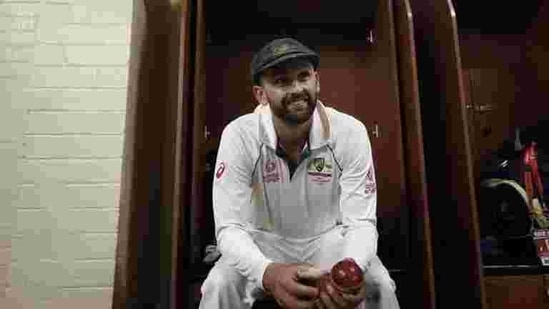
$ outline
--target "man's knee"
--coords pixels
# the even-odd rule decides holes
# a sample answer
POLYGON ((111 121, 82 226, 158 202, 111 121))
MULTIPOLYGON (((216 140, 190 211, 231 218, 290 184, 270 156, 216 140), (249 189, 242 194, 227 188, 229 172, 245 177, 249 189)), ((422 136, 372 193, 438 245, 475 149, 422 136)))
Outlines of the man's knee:
POLYGON ((220 294, 228 293, 232 294, 235 293, 242 297, 245 293, 246 279, 239 273, 237 269, 226 264, 219 260, 210 271, 201 288, 202 295, 220 294))
POLYGON ((202 293, 203 295, 211 292, 218 291, 235 290, 239 290, 243 289, 245 283, 242 279, 240 275, 237 270, 228 266, 217 263, 210 271, 202 286, 202 293))

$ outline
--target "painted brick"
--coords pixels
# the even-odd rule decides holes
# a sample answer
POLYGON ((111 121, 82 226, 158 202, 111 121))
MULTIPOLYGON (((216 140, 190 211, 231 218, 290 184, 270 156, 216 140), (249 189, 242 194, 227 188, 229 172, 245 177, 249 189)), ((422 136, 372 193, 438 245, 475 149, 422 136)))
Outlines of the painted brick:
POLYGON ((37 28, 41 28, 45 27, 50 28, 54 28, 59 27, 72 21, 72 13, 71 8, 68 4, 58 3, 45 2, 40 5, 36 5, 35 9, 39 17, 39 23, 37 28))
MULTIPOLYGON (((12 252, 11 256, 12 262, 19 263, 31 263, 42 259, 45 260, 57 260, 59 255, 64 254, 61 252, 57 252, 53 242, 52 228, 45 228, 43 223, 38 223, 43 226, 36 226, 30 225, 27 229, 19 228, 16 235, 13 236, 12 241, 12 252)), ((27 216, 21 212, 19 220, 26 224, 34 219, 27 216)), ((45 217, 48 215, 44 214, 42 215, 45 217)))
POLYGON ((21 46, 17 45, 9 45, 0 43, 0 62, 31 62, 34 56, 34 47, 25 45, 21 46))
POLYGON ((4 31, 23 31, 27 32, 34 31, 36 26, 36 18, 31 16, 0 16, 0 28, 4 31))
POLYGON ((129 55, 129 48, 126 46, 105 46, 67 46, 66 49, 67 64, 90 65, 125 65, 128 63, 129 55))
POLYGON ((6 303, 3 307, 2 305, 4 304, 3 301, 7 296, 7 291, 8 285, 7 284, 3 285, 0 285, 0 308, 10 308, 6 306, 8 305, 6 303))
MULTIPOLYGON (((33 73, 33 67, 31 63, 4 63, 0 62, 0 78, 11 78, 15 79, 21 76, 27 76, 33 73)), ((8 95, 13 96, 11 95, 16 95, 18 91, 14 93, 15 88, 7 86, 3 87, 4 91, 2 91, 2 99, 4 104, 7 100, 10 104, 12 100, 10 100, 8 95)), ((15 82, 11 84, 17 84, 15 82)))
POLYGON ((38 183, 58 181, 73 183, 106 182, 119 182, 121 173, 121 159, 105 159, 77 160, 63 159, 41 160, 20 160, 20 172, 23 183, 38 183))
POLYGON ((35 3, 12 3, 3 1, 5 2, 0 2, 0 15, 23 16, 33 16, 37 15, 37 7, 41 7, 35 3))
POLYGON ((126 100, 127 66, 131 16, 131 1, 94 0, 0 0, 0 123, 12 129, 0 131, 0 158, 6 165, 11 183, 5 181, 0 188, 0 209, 10 209, 7 216, 0 210, 0 217, 12 217, 8 225, 0 223, 0 248, 0 262, 8 258, 2 252, 10 251, 12 263, 9 289, 0 290, 0 308, 70 308, 86 306, 93 308, 109 308, 112 290, 85 290, 83 286, 112 285, 116 239, 117 212, 121 159, 75 159, 81 156, 99 157, 121 155, 126 100), (31 158, 67 156, 72 158, 43 160, 31 158))
POLYGON ((46 2, 44 3, 61 4, 71 4, 76 3, 79 1, 77 0, 43 0, 46 2))
POLYGON ((107 234, 87 234, 83 233, 71 244, 67 244, 67 248, 70 248, 71 255, 76 259, 80 260, 89 259, 115 259, 116 243, 117 233, 107 234))
MULTIPOLYGON (((17 210, 17 224, 13 233, 25 235, 35 235, 40 234, 39 238, 52 247, 52 253, 59 259, 61 255, 66 255, 68 250, 72 250, 63 240, 76 233, 116 233, 117 227, 118 209, 90 209, 44 210, 17 210)), ((34 243, 28 242, 21 238, 20 241, 14 240, 13 246, 14 250, 13 255, 18 260, 22 258, 20 250, 25 247, 33 249, 34 243)), ((54 258, 47 252, 45 252, 47 258, 54 258)))
POLYGON ((9 283, 8 279, 9 281, 10 273, 9 275, 10 269, 10 265, 0 264, 0 285, 6 285, 9 283))
POLYGON ((34 309, 38 308, 39 302, 33 298, 33 295, 32 295, 22 287, 11 286, 6 289, 6 298, 0 300, 0 308, 5 308, 30 309, 34 309))
POLYGON ((79 288, 77 289, 65 289, 62 296, 47 300, 43 303, 45 309, 72 309, 76 308, 83 309, 87 309, 110 308, 112 303, 112 288, 79 288))
MULTIPOLYGON (((47 210, 18 210, 15 231, 15 233, 29 235, 25 233, 37 234, 40 233, 52 235, 51 242, 60 238, 66 237, 57 233, 74 233, 78 232, 89 233, 115 233, 117 229, 118 209, 89 209, 47 210)), ((14 255, 18 260, 20 257, 20 253, 14 250, 14 255)), ((19 244, 23 244, 27 241, 23 240, 19 244)), ((63 249, 70 250, 69 246, 63 249)), ((20 248, 13 247, 18 250, 22 249, 20 248)), ((57 252, 66 252, 65 250, 57 252)))
MULTIPOLYGON (((116 232, 85 233, 65 230, 61 224, 58 228, 52 220, 53 225, 52 228, 39 230, 38 227, 34 230, 31 228, 24 230, 20 230, 18 235, 13 237, 12 244, 13 252, 12 250, 11 260, 24 263, 40 260, 51 260, 58 261, 64 264, 73 262, 78 260, 82 261, 87 260, 112 260, 115 258, 116 236, 116 232)), ((60 215, 58 219, 65 220, 60 215)))
POLYGON ((75 282, 70 273, 67 269, 67 265, 53 260, 27 259, 29 260, 12 262, 11 276, 12 286, 23 287, 26 294, 31 295, 35 299, 44 299, 52 294, 52 289, 65 286, 70 286, 75 282))
POLYGON ((127 67, 124 66, 120 67, 59 67, 37 67, 35 73, 30 76, 28 86, 33 87, 61 88, 65 87, 70 88, 76 88, 80 87, 84 88, 105 87, 126 87, 127 83, 127 67), (50 78, 54 76, 57 78, 50 78))
MULTIPOLYGON (((0 177, 0 190, 12 190, 15 186, 13 182, 17 173, 17 167, 13 164, 17 158, 17 143, 13 142, 5 141, 7 142, 0 142, 0 170, 2 174, 9 176, 0 177)), ((12 196, 7 196, 3 195, 10 192, 0 191, 2 193, 2 197, 8 198, 12 196)))
POLYGON ((18 188, 18 197, 13 203, 15 207, 22 208, 47 208, 53 205, 57 208, 114 208, 118 207, 120 187, 117 185, 71 185, 67 186, 61 183, 47 183, 47 185, 35 186, 22 186, 18 188), (62 199, 58 198, 62 195, 62 199))
MULTIPOLYGON (((0 132, 0 141, 8 141, 20 138, 24 126, 22 126, 22 120, 24 116, 24 111, 17 109, 9 109, 4 107, 1 109, 0 120, 1 127, 0 132)), ((0 163, 0 167, 4 164, 0 163)))
POLYGON ((55 87, 59 88, 66 87, 93 87, 95 86, 94 82, 95 68, 46 67, 35 68, 34 72, 28 78, 28 87, 55 87), (51 77, 55 76, 55 78, 51 77))
POLYGON ((70 270, 74 279, 74 286, 112 286, 113 280, 115 261, 113 260, 101 260, 95 261, 91 260, 89 261, 76 261, 71 265, 69 264, 70 270))
POLYGON ((32 44, 36 41, 36 36, 35 32, 31 32, 11 31, 13 30, 6 31, 2 31, 2 29, 0 29, 0 42, 9 42, 12 44, 32 44))
MULTIPOLYGON (((0 231, 1 232, 0 237, 7 237, 11 231, 15 221, 16 215, 16 211, 12 206, 8 204, 3 204, 5 205, 0 205, 0 224, 3 228, 0 231)), ((2 189, 0 193, 3 199, 12 194, 8 194, 11 190, 2 189)))
POLYGON ((9 265, 11 261, 11 247, 6 247, 8 248, 0 248, 0 265, 9 265))
POLYGON ((2 0, 3 3, 39 3, 43 0, 2 0))
POLYGON ((75 24, 61 25, 54 23, 48 24, 42 22, 37 30, 37 40, 46 43, 69 43, 73 45, 80 44, 88 45, 93 44, 103 45, 104 44, 118 44, 128 46, 130 41, 130 26, 125 24, 121 25, 97 25, 75 24))
POLYGON ((117 230, 118 209, 71 209, 63 212, 63 220, 58 222, 58 229, 64 229, 72 231, 76 231, 90 233, 115 233, 117 230))
POLYGON ((34 50, 33 57, 33 63, 36 65, 61 65, 65 63, 65 59, 64 50, 62 46, 58 45, 47 45, 41 44, 43 45, 37 45, 34 50))
POLYGON ((36 299, 43 300, 57 294, 56 292, 59 288, 74 287, 105 287, 112 286, 114 267, 114 261, 67 262, 63 263, 51 260, 30 260, 26 262, 12 262, 11 277, 14 286, 25 287, 25 291, 36 299))
POLYGON ((106 136, 94 136, 78 135, 68 136, 25 136, 23 139, 23 146, 19 153, 27 158, 38 157, 121 157, 122 153, 123 139, 122 135, 106 136))
MULTIPOLYGON (((50 212, 46 210, 17 210, 16 219, 16 225, 14 229, 14 234, 23 234, 29 236, 25 233, 39 234, 44 232, 44 236, 46 236, 48 230, 56 223, 55 220, 50 212)), ((22 244, 27 241, 25 239, 15 238, 13 240, 14 252, 14 256, 18 259, 21 253, 20 251, 25 246, 18 246, 18 244, 22 244)), ((32 249, 32 247, 28 247, 28 249, 32 249)))
POLYGON ((119 89, 25 89, 13 95, 13 100, 17 101, 20 106, 31 109, 48 109, 81 110, 118 110, 123 111, 126 107, 126 102, 127 92, 124 87, 119 89))
POLYGON ((12 241, 11 240, 11 236, 13 232, 12 226, 4 226, 0 223, 0 248, 11 248, 12 241))
POLYGON ((25 116, 25 134, 63 134, 74 133, 117 134, 123 134, 124 122, 125 115, 121 112, 101 112, 97 113, 89 112, 53 112, 49 113, 45 112, 32 112, 25 116), (99 118, 101 125, 98 125, 99 118))
POLYGON ((127 1, 97 0, 92 2, 80 2, 72 5, 72 14, 73 18, 72 22, 77 23, 88 23, 92 24, 111 23, 131 23, 132 19, 132 10, 129 10, 127 1))

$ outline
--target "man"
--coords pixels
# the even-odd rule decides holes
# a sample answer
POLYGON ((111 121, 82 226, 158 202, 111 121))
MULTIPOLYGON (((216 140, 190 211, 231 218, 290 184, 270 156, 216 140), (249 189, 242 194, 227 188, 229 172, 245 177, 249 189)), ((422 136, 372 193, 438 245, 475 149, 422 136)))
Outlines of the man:
POLYGON ((251 66, 254 96, 258 103, 256 110, 229 123, 223 131, 218 152, 213 188, 213 203, 217 242, 222 256, 210 272, 202 287, 202 297, 200 308, 250 308, 255 300, 267 296, 273 297, 283 308, 354 308, 363 303, 369 308, 398 308, 393 281, 377 256, 376 203, 375 175, 370 143, 365 126, 355 118, 323 105, 318 99, 320 87, 317 69, 319 57, 315 52, 292 38, 281 38, 269 42, 254 56, 251 66), (321 275, 328 270, 338 261, 347 257, 353 258, 364 271, 365 281, 360 291, 354 294, 339 294, 331 285, 321 294, 316 285, 321 275))

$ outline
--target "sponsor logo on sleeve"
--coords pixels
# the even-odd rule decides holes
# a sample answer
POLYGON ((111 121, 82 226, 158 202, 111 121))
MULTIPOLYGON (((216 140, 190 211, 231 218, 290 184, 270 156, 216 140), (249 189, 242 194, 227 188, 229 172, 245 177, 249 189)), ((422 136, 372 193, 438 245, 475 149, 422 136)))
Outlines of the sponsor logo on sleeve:
POLYGON ((221 162, 218 167, 215 174, 217 179, 220 179, 223 175, 226 169, 226 164, 225 162, 221 162))
POLYGON ((367 172, 366 177, 365 194, 372 194, 376 192, 377 188, 375 179, 374 174, 373 168, 371 165, 367 172))

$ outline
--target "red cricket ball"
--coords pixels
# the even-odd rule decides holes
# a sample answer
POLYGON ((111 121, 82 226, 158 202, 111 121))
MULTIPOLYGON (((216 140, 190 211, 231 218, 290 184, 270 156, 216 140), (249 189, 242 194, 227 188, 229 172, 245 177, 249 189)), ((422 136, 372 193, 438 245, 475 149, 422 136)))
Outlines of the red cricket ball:
POLYGON ((331 270, 331 277, 337 288, 344 291, 348 290, 352 290, 360 288, 364 280, 362 271, 358 264, 351 258, 345 258, 334 265, 331 270))
POLYGON ((331 270, 329 274, 326 274, 321 278, 319 287, 321 291, 326 289, 326 285, 329 283, 340 292, 344 292, 344 293, 357 291, 361 286, 363 282, 363 275, 362 271, 357 263, 351 258, 345 258, 334 265, 331 270))

